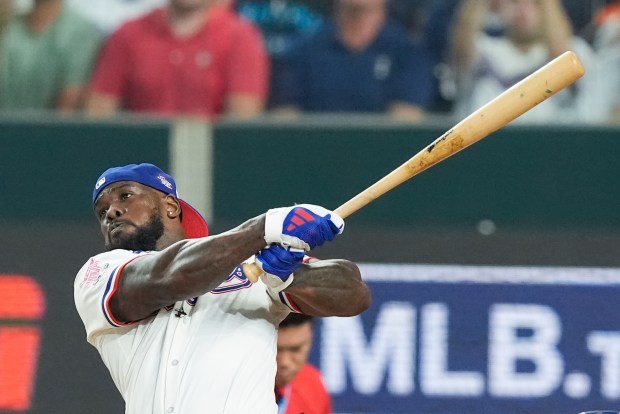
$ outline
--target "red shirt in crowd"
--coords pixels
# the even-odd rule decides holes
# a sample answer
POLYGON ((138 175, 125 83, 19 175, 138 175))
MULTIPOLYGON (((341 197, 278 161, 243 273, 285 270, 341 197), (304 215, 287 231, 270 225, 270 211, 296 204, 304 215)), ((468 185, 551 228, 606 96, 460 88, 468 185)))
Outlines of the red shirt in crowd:
POLYGON ((332 410, 330 397, 323 383, 319 370, 307 363, 302 368, 295 378, 292 383, 287 386, 276 389, 276 399, 279 408, 278 414, 331 414, 332 410))
POLYGON ((251 24, 226 7, 216 7, 209 11, 206 23, 200 31, 187 38, 176 37, 168 25, 166 8, 159 8, 138 19, 126 23, 110 36, 103 49, 94 72, 91 87, 93 92, 117 97, 123 110, 173 115, 186 114, 213 117, 223 112, 226 97, 232 93, 250 94, 265 98, 267 94, 269 63, 260 32, 251 24))

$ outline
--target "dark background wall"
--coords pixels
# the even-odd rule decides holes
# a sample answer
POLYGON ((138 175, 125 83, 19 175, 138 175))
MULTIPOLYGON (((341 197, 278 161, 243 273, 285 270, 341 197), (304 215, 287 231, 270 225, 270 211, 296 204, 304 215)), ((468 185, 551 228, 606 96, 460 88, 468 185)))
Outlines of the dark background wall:
MULTIPOLYGON (((617 265, 620 261, 618 247, 620 194, 616 180, 619 170, 616 154, 620 151, 619 129, 600 127, 519 127, 505 128, 394 189, 347 219, 347 231, 328 249, 361 261, 408 262, 595 265, 617 265), (485 235, 478 228, 486 224, 494 226, 493 234, 485 235)), ((214 202, 216 225, 229 226, 242 218, 258 214, 273 206, 311 201, 334 209, 400 165, 443 133, 451 125, 436 125, 420 127, 364 124, 360 126, 333 123, 327 126, 305 125, 221 126, 216 128, 214 202)))
MULTIPOLYGON (((123 403, 94 349, 86 343, 84 329, 73 304, 72 284, 76 273, 87 258, 101 250, 102 244, 92 209, 91 197, 94 180, 108 167, 139 161, 149 161, 168 168, 168 153, 169 125, 162 123, 106 123, 64 122, 56 120, 3 120, 0 125, 0 192, 6 213, 1 215, 0 274, 17 274, 29 276, 40 284, 46 295, 46 311, 42 320, 36 323, 42 333, 38 371, 30 413, 124 412, 123 403)), ((0 323, 14 325, 33 325, 29 322, 8 320, 0 323)), ((11 292, 0 292, 1 297, 11 292)), ((12 392, 5 388, 1 392, 12 392)))
MULTIPOLYGON (((344 256, 360 262, 409 263, 594 266, 620 266, 620 194, 617 183, 620 130, 606 127, 508 127, 399 187, 349 218, 345 234, 334 243, 316 252, 321 257, 344 256)), ((97 354, 86 342, 83 328, 73 304, 72 281, 79 267, 103 246, 90 207, 92 186, 98 175, 109 166, 150 160, 167 170, 170 163, 168 147, 171 126, 165 122, 92 123, 64 121, 2 120, 0 127, 0 193, 2 197, 0 252, 0 274, 27 274, 41 285, 48 301, 43 319, 35 323, 43 333, 31 413, 104 413, 123 412, 123 404, 97 354)), ((445 131, 450 125, 413 126, 325 124, 269 124, 215 125, 214 166, 214 216, 210 227, 216 233, 272 207, 300 202, 311 202, 335 208, 386 174, 445 131)), ((19 325, 24 321, 0 321, 0 325, 19 325)))

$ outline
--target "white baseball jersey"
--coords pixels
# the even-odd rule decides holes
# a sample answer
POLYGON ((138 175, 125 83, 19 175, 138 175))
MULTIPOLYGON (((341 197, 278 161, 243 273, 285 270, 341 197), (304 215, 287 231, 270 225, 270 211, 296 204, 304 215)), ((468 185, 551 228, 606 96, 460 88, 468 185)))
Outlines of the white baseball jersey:
POLYGON ((129 262, 149 253, 114 250, 90 258, 77 274, 74 285, 74 297, 77 309, 85 325, 88 342, 97 348, 125 402, 127 414, 212 413, 277 413, 274 395, 274 382, 276 370, 277 326, 292 308, 285 293, 275 294, 269 291, 261 281, 253 284, 245 277, 240 266, 216 289, 197 298, 181 301, 158 311, 156 315, 132 324, 125 324, 115 319, 109 308, 109 301, 116 289, 124 266, 129 262))

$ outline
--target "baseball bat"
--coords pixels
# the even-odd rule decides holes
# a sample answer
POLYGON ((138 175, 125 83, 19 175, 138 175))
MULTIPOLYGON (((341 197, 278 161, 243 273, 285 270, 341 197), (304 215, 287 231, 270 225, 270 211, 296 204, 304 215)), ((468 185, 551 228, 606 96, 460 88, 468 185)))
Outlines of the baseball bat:
MULTIPOLYGON (((346 218, 382 195, 409 179, 496 131, 582 77, 585 70, 578 56, 573 51, 567 51, 517 83, 465 118, 393 171, 334 210, 341 218, 346 218)), ((244 263, 243 267, 244 273, 254 283, 263 272, 256 263, 244 263)))

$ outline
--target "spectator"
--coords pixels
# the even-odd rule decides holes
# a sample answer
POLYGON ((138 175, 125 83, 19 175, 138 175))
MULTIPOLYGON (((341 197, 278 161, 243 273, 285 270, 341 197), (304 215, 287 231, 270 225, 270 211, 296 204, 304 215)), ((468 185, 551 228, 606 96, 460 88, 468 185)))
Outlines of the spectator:
POLYGON ((562 0, 562 3, 573 28, 574 33, 582 37, 587 36, 587 30, 593 19, 597 9, 596 5, 602 1, 600 0, 562 0))
MULTIPOLYGON (((292 46, 301 39, 317 32, 323 24, 323 16, 303 3, 292 0, 239 0, 236 5, 240 14, 257 25, 260 29, 270 57, 272 72, 271 85, 275 83, 274 75, 279 72, 283 56, 290 51, 292 46)), ((274 96, 272 91, 269 96, 274 96)))
POLYGON ((617 47, 620 42, 620 0, 610 0, 607 4, 598 10, 594 18, 594 22, 597 28, 597 35, 595 41, 595 48, 600 49, 608 46, 617 47))
POLYGON ((603 7, 597 14, 594 20, 596 28, 594 42, 595 49, 599 60, 598 72, 596 78, 601 84, 599 87, 599 97, 600 111, 607 114, 606 121, 610 121, 616 123, 620 123, 620 1, 616 0, 603 7))
POLYGON ((88 19, 93 22, 102 33, 107 36, 115 30, 123 23, 141 16, 157 7, 161 7, 165 4, 166 0, 68 0, 69 4, 78 12, 88 19))
MULTIPOLYGON (((485 32, 485 23, 489 12, 490 0, 462 0, 453 29, 451 58, 459 91, 455 103, 455 114, 459 119, 471 113, 552 59, 569 50, 574 50, 583 62, 587 73, 594 67, 593 51, 585 41, 573 35, 571 25, 559 0, 496 0, 497 14, 502 20, 503 28, 501 34, 491 35, 485 32)), ((599 116, 588 108, 594 97, 590 91, 591 76, 586 75, 574 85, 534 108, 519 118, 516 122, 532 122, 543 123, 569 121, 594 121, 599 116)))
POLYGON ((454 80, 450 73, 450 69, 446 62, 446 50, 453 11, 459 0, 435 0, 431 2, 424 0, 391 0, 390 5, 391 14, 394 19, 406 27, 412 40, 423 44, 427 47, 432 69, 433 95, 429 111, 449 113, 451 102, 454 96, 454 80))
POLYGON ((269 55, 273 58, 278 58, 291 49, 292 44, 300 38, 315 33, 321 26, 323 22, 323 17, 305 4, 290 0, 242 0, 237 2, 237 7, 240 14, 253 22, 261 29, 269 55))
POLYGON ((397 118, 415 121, 422 119, 432 94, 431 70, 426 52, 423 48, 412 44, 404 28, 388 21, 386 0, 337 0, 334 21, 325 25, 317 34, 305 40, 288 55, 282 72, 275 75, 279 83, 275 86, 277 110, 293 114, 299 111, 318 112, 375 112, 388 113, 397 118))
POLYGON ((263 110, 267 94, 269 62, 258 30, 250 23, 239 17, 230 7, 215 0, 169 0, 165 7, 159 8, 136 20, 126 23, 111 35, 103 48, 92 79, 87 107, 89 114, 97 116, 110 116, 122 110, 163 115, 186 115, 212 118, 224 115, 241 118, 256 116, 263 110))
POLYGON ((278 332, 277 359, 277 370, 275 384, 276 399, 279 409, 278 414, 332 414, 331 399, 324 385, 318 370, 312 365, 308 361, 313 339, 313 317, 296 313, 291 313, 280 323, 278 332))
POLYGON ((6 28, 1 41, 0 52, 0 108, 7 110, 54 110, 64 113, 70 113, 82 108, 86 83, 91 72, 92 64, 101 42, 101 37, 92 25, 65 5, 62 0, 36 0, 31 10, 24 15, 14 15, 6 28))

